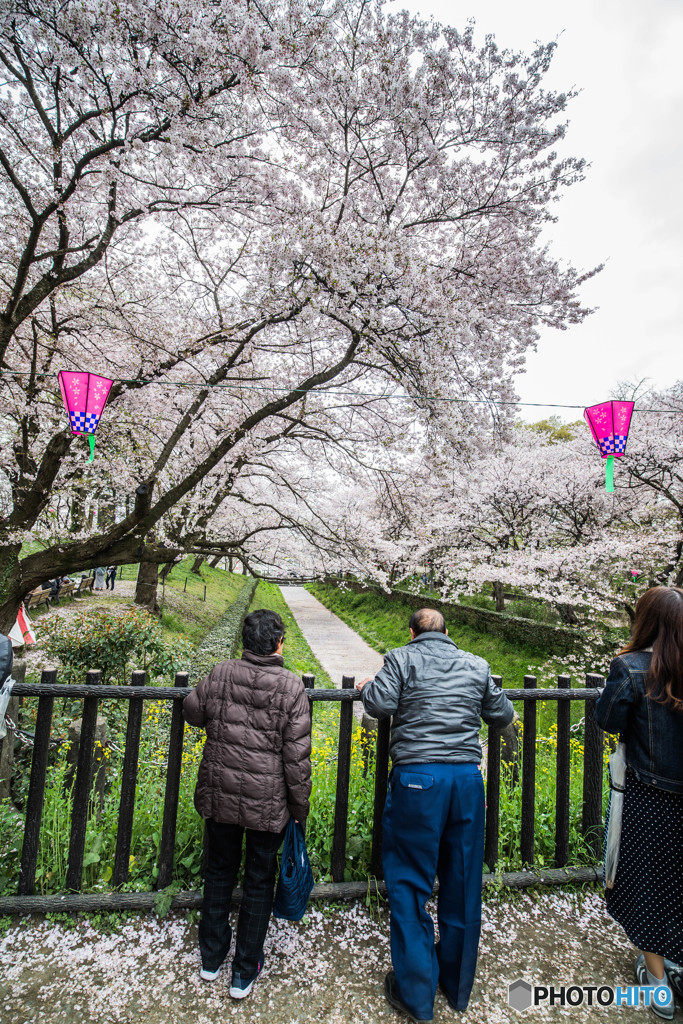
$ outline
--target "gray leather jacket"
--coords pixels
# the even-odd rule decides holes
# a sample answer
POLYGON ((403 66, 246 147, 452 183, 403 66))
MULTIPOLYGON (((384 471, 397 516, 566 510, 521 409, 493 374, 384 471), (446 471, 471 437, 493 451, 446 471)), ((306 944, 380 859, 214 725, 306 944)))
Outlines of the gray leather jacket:
POLYGON ((392 650, 386 654, 383 668, 361 691, 364 707, 369 714, 378 718, 393 715, 390 745, 392 764, 443 762, 458 763, 480 763, 482 754, 478 737, 482 719, 488 724, 503 727, 513 721, 513 707, 501 688, 493 683, 489 665, 484 659, 458 648, 450 638, 440 632, 424 632, 403 647, 392 650))

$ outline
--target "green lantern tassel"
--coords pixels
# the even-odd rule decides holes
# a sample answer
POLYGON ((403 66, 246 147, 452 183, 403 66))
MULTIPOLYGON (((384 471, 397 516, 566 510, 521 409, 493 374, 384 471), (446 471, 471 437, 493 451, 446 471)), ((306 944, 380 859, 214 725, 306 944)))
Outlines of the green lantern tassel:
POLYGON ((88 440, 90 448, 90 457, 87 462, 91 462, 94 460, 95 448, 95 434, 88 434, 88 440))
POLYGON ((605 484, 605 488, 608 493, 614 492, 614 455, 607 456, 606 465, 605 484))

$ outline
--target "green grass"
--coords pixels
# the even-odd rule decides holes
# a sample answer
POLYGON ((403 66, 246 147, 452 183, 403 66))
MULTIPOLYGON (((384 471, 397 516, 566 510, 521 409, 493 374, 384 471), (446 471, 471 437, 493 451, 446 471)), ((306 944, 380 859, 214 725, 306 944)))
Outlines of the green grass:
MULTIPOLYGON (((375 592, 357 593, 330 585, 315 583, 307 585, 307 589, 319 600, 365 639, 368 644, 381 654, 408 643, 410 639, 408 624, 413 608, 399 599, 386 597, 375 592)), ((502 677, 502 686, 509 688, 523 688, 525 675, 536 675, 539 689, 555 687, 557 674, 564 673, 574 674, 574 687, 584 682, 550 651, 540 654, 521 645, 491 634, 479 632, 471 626, 451 620, 445 615, 449 635, 461 649, 469 651, 485 659, 491 667, 492 673, 502 677)), ((540 733, 545 732, 556 719, 556 709, 553 702, 538 702, 538 728, 540 733)), ((584 710, 581 702, 572 702, 571 708, 572 722, 578 722, 584 710)), ((514 707, 522 716, 523 706, 519 701, 514 707)))
POLYGON ((159 600, 162 607, 162 625, 169 636, 179 635, 185 637, 196 647, 225 613, 249 578, 212 567, 205 563, 200 567, 200 577, 190 572, 194 557, 188 557, 175 566, 167 578, 164 588, 159 587, 159 600), (204 600, 204 587, 206 583, 206 600, 204 600))
MULTIPOLYGON (((199 575, 190 572, 195 557, 189 555, 171 570, 163 587, 159 584, 157 599, 161 608, 161 621, 166 638, 182 637, 196 647, 232 604, 248 578, 244 575, 231 573, 218 568, 213 568, 206 563, 202 564, 199 575), (206 598, 203 590, 206 584, 206 598)), ((138 564, 128 564, 118 568, 117 584, 123 581, 127 583, 135 582, 138 570, 138 564)), ((119 599, 128 605, 132 598, 119 599)), ((106 595, 108 600, 112 600, 111 595, 106 595)))
POLYGON ((311 650, 282 595, 279 586, 261 581, 257 586, 249 611, 260 609, 269 609, 279 614, 285 625, 286 636, 283 652, 285 667, 297 675, 311 674, 315 675, 315 688, 333 687, 332 681, 311 650))
MULTIPOLYGON (((306 586, 309 591, 364 638, 369 645, 382 654, 409 641, 408 623, 413 610, 410 605, 397 599, 390 599, 374 592, 357 593, 324 584, 314 583, 306 586)), ((553 658, 551 650, 540 655, 525 647, 488 633, 481 633, 470 626, 451 620, 445 615, 449 635, 459 647, 486 659, 491 666, 492 672, 503 677, 504 685, 512 687, 522 687, 524 674, 548 675, 550 661, 558 672, 562 672, 562 662, 553 658)))
MULTIPOLYGON (((158 601, 161 607, 161 622, 166 638, 182 637, 196 647, 225 613, 249 578, 203 564, 198 575, 189 571, 195 559, 190 555, 173 568, 166 580, 165 588, 160 584, 158 590, 158 601), (203 591, 206 584, 206 597, 203 591)), ((61 607, 79 606, 91 609, 129 607, 133 602, 133 598, 122 596, 120 588, 121 581, 130 584, 137 580, 138 564, 128 564, 119 567, 114 592, 89 592, 76 599, 63 598, 61 607)), ((31 611, 32 620, 39 619, 50 611, 43 605, 31 611)), ((79 570, 73 570, 72 579, 81 575, 79 570)))
MULTIPOLYGON (((282 595, 279 586, 261 581, 257 586, 249 611, 266 608, 279 614, 285 625, 286 636, 283 650, 284 666, 297 675, 311 674, 315 676, 315 688, 332 688, 334 684, 311 650, 282 595)), ((331 751, 336 752, 336 748, 339 728, 339 705, 331 702, 314 702, 312 732, 314 747, 328 741, 331 751)), ((332 763, 334 776, 336 779, 336 759, 332 763)), ((314 798, 319 807, 322 794, 314 798)))

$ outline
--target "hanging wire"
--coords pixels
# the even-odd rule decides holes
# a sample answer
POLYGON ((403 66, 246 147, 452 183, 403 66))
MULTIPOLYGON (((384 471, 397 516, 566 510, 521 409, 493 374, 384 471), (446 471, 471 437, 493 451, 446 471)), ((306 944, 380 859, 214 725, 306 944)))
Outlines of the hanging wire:
MULTIPOLYGON (((586 406, 545 402, 529 402, 510 400, 459 398, 437 396, 385 395, 372 392, 310 388, 263 386, 240 383, 210 383, 132 378, 134 379, 119 379, 117 383, 128 385, 136 384, 169 387, 224 389, 231 391, 251 391, 324 395, 340 398, 361 397, 379 400, 425 401, 441 403, 514 407, 567 409, 583 411, 586 406)), ((656 409, 634 407, 633 412, 660 414, 674 413, 683 414, 683 410, 670 408, 656 409)), ((31 376, 31 371, 0 370, 0 378, 11 376, 31 376)), ((54 377, 53 373, 36 372, 33 377, 54 377)))

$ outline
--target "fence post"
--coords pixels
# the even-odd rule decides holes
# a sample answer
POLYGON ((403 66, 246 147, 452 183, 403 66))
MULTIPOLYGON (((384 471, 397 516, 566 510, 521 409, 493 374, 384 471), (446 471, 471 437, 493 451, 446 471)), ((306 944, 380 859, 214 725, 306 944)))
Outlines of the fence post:
MULTIPOLYGON (((313 689, 315 684, 315 675, 311 674, 302 674, 302 681, 305 689, 313 689)), ((313 716, 313 701, 309 696, 309 709, 311 724, 311 728, 312 730, 313 716)))
MULTIPOLYGON (((340 705, 340 712, 335 803, 331 870, 333 882, 341 882, 345 880, 347 826, 353 717, 353 704, 351 700, 341 700, 340 705)), ((356 677, 342 676, 342 690, 353 690, 356 677)))
MULTIPOLYGON (((602 807, 603 753, 604 735, 594 719, 594 706, 595 700, 585 700, 584 754, 582 825, 583 836, 597 864, 601 859, 602 847, 602 807)), ((597 688, 605 685, 603 677, 597 674, 586 674, 586 688, 597 688)))
MULTIPOLYGON (((555 866, 562 867, 567 864, 569 856, 569 814, 570 792, 570 736, 571 702, 567 700, 557 699, 557 727, 556 776, 556 811, 555 866)), ((558 675, 558 689, 569 689, 571 684, 571 677, 567 675, 558 675)))
MULTIPOLYGON (((82 875, 93 764, 93 752, 97 720, 98 698, 93 696, 84 697, 81 731, 76 776, 73 793, 72 816, 67 872, 66 877, 66 889, 70 891, 80 891, 82 884, 82 875)), ((87 671, 86 685, 91 686, 99 685, 101 674, 100 670, 87 671)))
MULTIPOLYGON (((523 716, 523 748, 522 781, 521 835, 520 852, 523 865, 532 865, 534 860, 535 796, 536 727, 537 721, 537 702, 533 699, 526 699, 524 703, 523 716)), ((536 676, 524 675, 524 689, 535 689, 537 685, 536 676)))
MULTIPOLYGON (((143 704, 142 698, 130 698, 122 775, 116 848, 112 882, 112 886, 119 886, 128 880, 136 785, 137 783, 139 749, 143 704)), ((146 675, 144 671, 132 672, 131 683, 132 687, 145 685, 146 675)))
POLYGON ((205 603, 206 600, 206 597, 207 587, 205 583, 204 585, 204 595, 203 599, 205 603))
POLYGON ((500 776, 500 757, 501 731, 497 726, 489 725, 488 732, 486 795, 485 846, 484 860, 490 871, 494 871, 498 859, 499 849, 500 776))
MULTIPOLYGON (((169 743, 163 821, 159 852, 159 869, 157 879, 157 888, 161 890, 171 883, 172 877, 182 758, 184 723, 182 712, 182 700, 176 699, 173 704, 169 743)), ((176 673, 174 687, 188 687, 188 673, 176 673)))
MULTIPOLYGON (((25 813, 25 828, 18 888, 18 895, 33 895, 35 887, 35 877, 39 847, 39 836, 41 824, 49 746, 54 700, 54 696, 42 695, 39 699, 35 731, 29 788, 25 813)), ((41 685, 55 685, 57 676, 56 670, 44 670, 41 675, 41 685)))
POLYGON ((385 717, 378 720, 375 766, 375 777, 371 861, 371 873, 377 878, 383 878, 382 859, 382 818, 386 798, 388 782, 389 747, 391 718, 385 717))

